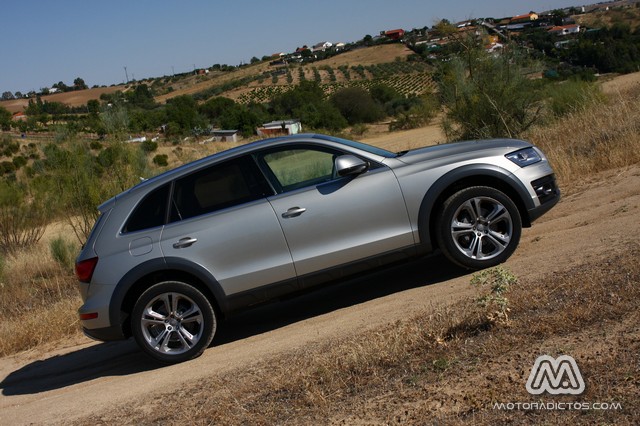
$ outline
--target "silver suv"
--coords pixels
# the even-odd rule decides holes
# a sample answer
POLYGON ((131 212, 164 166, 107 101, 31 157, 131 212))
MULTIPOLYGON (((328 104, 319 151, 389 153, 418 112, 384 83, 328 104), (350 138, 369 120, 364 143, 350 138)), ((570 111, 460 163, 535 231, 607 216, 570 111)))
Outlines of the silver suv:
POLYGON ((116 340, 133 336, 142 349, 155 359, 172 364, 199 356, 211 342, 220 320, 234 311, 387 263, 440 250, 452 261, 468 269, 486 268, 504 262, 517 248, 522 229, 555 205, 561 197, 551 167, 542 152, 527 142, 516 140, 470 141, 394 153, 353 141, 312 134, 262 140, 213 155, 151 178, 101 204, 99 217, 77 261, 76 270, 84 303, 78 311, 86 335, 101 340, 116 340))

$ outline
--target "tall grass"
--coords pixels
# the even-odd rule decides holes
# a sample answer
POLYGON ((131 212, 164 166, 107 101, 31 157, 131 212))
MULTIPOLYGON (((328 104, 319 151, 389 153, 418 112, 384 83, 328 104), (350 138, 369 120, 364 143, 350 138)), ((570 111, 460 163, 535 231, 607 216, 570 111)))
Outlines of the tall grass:
POLYGON ((532 129, 525 136, 543 150, 550 160, 563 188, 571 190, 579 183, 589 179, 596 173, 616 168, 626 167, 640 162, 640 87, 612 95, 602 103, 592 103, 585 108, 576 109, 554 122, 545 126, 532 129))
POLYGON ((76 312, 81 303, 76 286, 76 280, 68 268, 62 266, 52 258, 49 248, 43 241, 28 249, 6 255, 2 260, 2 273, 0 277, 0 356, 5 356, 9 354, 35 347, 43 343, 59 340, 79 332, 76 312))

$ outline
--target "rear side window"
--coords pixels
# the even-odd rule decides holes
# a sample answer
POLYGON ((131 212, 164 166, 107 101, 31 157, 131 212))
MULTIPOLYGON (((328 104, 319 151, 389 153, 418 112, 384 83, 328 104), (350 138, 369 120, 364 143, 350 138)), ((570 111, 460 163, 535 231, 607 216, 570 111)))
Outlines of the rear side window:
POLYGON ((169 195, 170 185, 165 185, 149 193, 136 207, 124 226, 123 232, 133 232, 160 226, 164 225, 166 220, 169 195))
POLYGON ((175 221, 185 219, 231 207, 265 197, 269 191, 265 180, 259 173, 257 167, 251 158, 244 157, 212 166, 177 180, 173 191, 171 221, 175 221))

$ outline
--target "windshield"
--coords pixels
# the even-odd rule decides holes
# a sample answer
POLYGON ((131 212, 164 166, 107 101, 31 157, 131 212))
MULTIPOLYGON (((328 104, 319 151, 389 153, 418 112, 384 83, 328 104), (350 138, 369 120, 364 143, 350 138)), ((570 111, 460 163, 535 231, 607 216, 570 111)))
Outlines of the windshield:
POLYGON ((398 155, 389 151, 366 144, 359 142, 354 141, 331 136, 323 135, 314 135, 313 138, 325 140, 339 143, 361 150, 368 152, 372 154, 389 158, 392 158, 398 155))

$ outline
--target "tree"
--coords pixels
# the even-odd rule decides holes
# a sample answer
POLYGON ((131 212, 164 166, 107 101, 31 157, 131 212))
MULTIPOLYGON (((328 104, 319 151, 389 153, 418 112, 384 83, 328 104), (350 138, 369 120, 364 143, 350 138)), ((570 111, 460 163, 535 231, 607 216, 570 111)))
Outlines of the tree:
POLYGON ((198 112, 197 104, 193 97, 189 95, 183 95, 170 99, 167 103, 166 109, 167 119, 175 128, 171 129, 171 125, 169 126, 171 134, 183 134, 199 127, 205 127, 206 123, 202 117, 198 112))
POLYGON ((11 121, 12 115, 10 111, 9 111, 5 108, 0 106, 0 128, 5 131, 10 130, 11 121))
POLYGON ((352 87, 338 90, 331 98, 331 103, 339 110, 342 115, 351 125, 359 123, 371 123, 381 119, 384 114, 382 108, 372 97, 366 90, 356 87, 352 87))
POLYGON ((60 81, 60 82, 53 84, 52 87, 57 89, 62 92, 70 91, 69 90, 69 88, 64 82, 60 81))
POLYGON ((441 98, 448 111, 444 125, 449 140, 470 139, 482 139, 502 137, 518 137, 541 118, 542 104, 544 92, 540 82, 528 78, 524 73, 524 66, 529 64, 524 64, 524 58, 516 54, 505 54, 497 58, 487 55, 482 49, 463 58, 458 56, 443 64, 439 74, 439 85, 441 98))
POLYGON ((73 89, 76 90, 81 90, 88 89, 88 87, 83 79, 79 77, 77 77, 74 81, 74 85, 73 89))
POLYGON ((260 59, 254 56, 254 57, 251 58, 250 62, 251 64, 255 64, 260 62, 260 59))
POLYGON ((2 95, 2 100, 10 100, 14 99, 14 95, 9 91, 4 91, 2 95))

